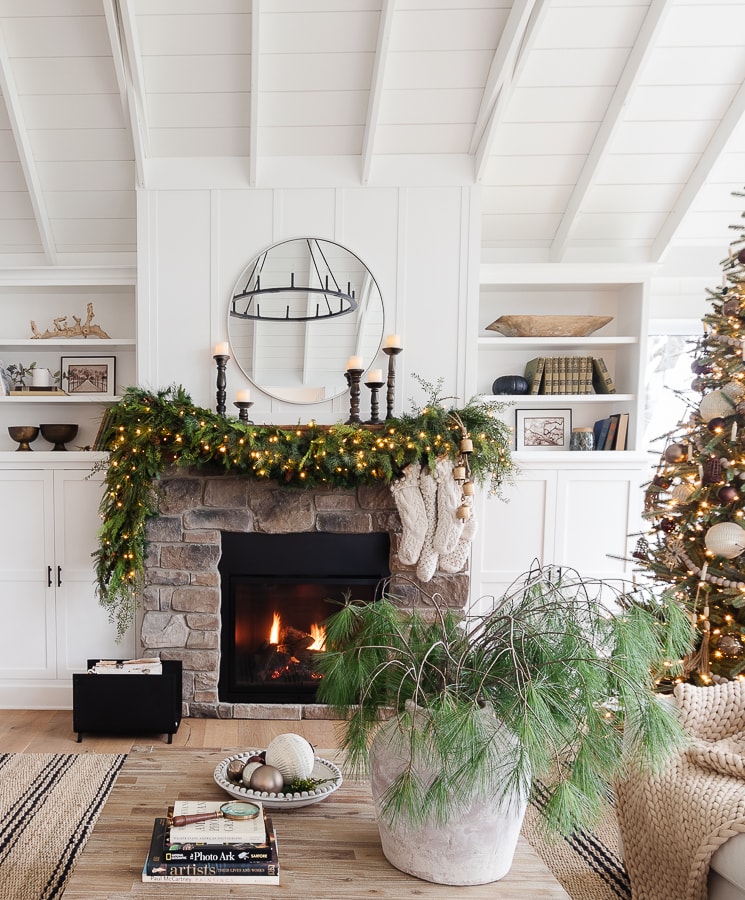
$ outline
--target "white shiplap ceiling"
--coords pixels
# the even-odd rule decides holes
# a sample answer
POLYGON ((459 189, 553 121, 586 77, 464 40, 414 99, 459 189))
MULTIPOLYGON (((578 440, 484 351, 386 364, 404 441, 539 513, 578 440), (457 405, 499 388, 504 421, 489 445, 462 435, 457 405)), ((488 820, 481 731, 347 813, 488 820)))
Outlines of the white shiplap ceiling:
POLYGON ((63 0, 0 0, 0 266, 132 263, 136 246, 136 186, 280 186, 324 180, 328 184, 478 183, 483 187, 482 254, 485 261, 661 261, 673 247, 722 247, 745 202, 731 193, 745 186, 745 3, 737 0, 63 0))

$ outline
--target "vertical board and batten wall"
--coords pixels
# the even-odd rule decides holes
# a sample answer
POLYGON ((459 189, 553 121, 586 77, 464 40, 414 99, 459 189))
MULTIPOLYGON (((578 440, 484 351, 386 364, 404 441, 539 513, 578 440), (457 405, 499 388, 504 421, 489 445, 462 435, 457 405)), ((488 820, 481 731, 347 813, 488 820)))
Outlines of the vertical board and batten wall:
MULTIPOLYGON (((307 236, 337 241, 362 259, 379 284, 385 309, 385 333, 400 333, 405 350, 397 359, 397 412, 409 407, 409 398, 426 399, 412 375, 435 383, 442 376, 444 393, 465 398, 465 375, 467 290, 477 254, 478 235, 471 230, 470 189, 444 186, 440 188, 327 188, 279 190, 193 190, 142 192, 140 265, 148 271, 138 289, 140 383, 157 386, 182 383, 199 405, 215 407, 215 367, 212 357, 214 344, 227 339, 228 305, 236 280, 248 262, 275 241, 307 236)), ((343 420, 348 414, 348 399, 343 397, 320 404, 288 405, 256 390, 251 416, 257 421, 291 424, 312 419, 323 424, 343 420)), ((228 366, 228 405, 239 388, 253 387, 232 361, 228 366)), ((380 352, 375 365, 386 370, 387 358, 380 352)), ((362 393, 362 415, 367 414, 368 392, 362 393)))

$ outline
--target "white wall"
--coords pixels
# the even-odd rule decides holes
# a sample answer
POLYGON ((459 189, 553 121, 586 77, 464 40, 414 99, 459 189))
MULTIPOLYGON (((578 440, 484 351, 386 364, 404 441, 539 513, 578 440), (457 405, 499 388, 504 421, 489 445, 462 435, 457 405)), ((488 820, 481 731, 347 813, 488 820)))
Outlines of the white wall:
MULTIPOLYGON (((397 359, 397 412, 410 407, 409 398, 425 399, 412 374, 434 383, 442 375, 444 393, 464 398, 467 316, 477 279, 479 235, 474 211, 477 188, 453 186, 426 188, 331 188, 227 190, 148 190, 139 192, 138 382, 153 388, 182 383, 199 405, 215 408, 215 368, 212 356, 214 344, 226 340, 228 303, 238 275, 252 258, 276 240, 306 236, 324 238, 343 244, 363 260, 380 285, 385 309, 386 333, 400 333, 405 350, 397 359)), ((322 424, 345 419, 349 413, 347 397, 315 405, 286 404, 254 389, 251 417, 256 421, 292 424, 313 419, 322 424)), ((233 363, 228 366, 228 412, 238 389, 252 386, 233 363)), ((369 396, 363 392, 361 415, 369 414, 369 396)), ((381 354, 375 365, 386 369, 387 359, 381 354)))

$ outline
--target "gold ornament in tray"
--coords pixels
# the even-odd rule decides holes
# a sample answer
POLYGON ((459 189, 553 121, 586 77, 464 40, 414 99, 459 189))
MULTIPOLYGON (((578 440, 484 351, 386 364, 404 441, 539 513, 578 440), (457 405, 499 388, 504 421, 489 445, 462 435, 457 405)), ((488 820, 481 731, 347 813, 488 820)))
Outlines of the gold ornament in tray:
POLYGON ((585 337, 590 335, 613 320, 612 316, 572 315, 503 315, 487 326, 487 330, 496 331, 507 337, 585 337))

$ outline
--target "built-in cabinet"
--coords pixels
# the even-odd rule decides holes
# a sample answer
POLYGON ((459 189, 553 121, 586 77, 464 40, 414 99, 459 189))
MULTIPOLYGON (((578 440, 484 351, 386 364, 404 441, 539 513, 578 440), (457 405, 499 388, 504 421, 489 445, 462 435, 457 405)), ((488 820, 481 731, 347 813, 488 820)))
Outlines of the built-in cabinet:
MULTIPOLYGON (((86 392, 67 393, 52 397, 33 393, 0 397, 0 453, 18 448, 7 432, 8 425, 38 425, 44 423, 73 423, 79 426, 78 434, 68 447, 79 448, 93 445, 106 406, 115 400, 123 387, 136 383, 136 322, 134 269, 110 270, 72 269, 55 270, 53 275, 42 268, 0 271, 0 360, 5 366, 23 364, 26 368, 33 362, 53 373, 63 372, 61 358, 114 360, 111 370, 113 383, 106 395, 86 392), (64 329, 88 321, 89 303, 94 313, 92 324, 101 328, 110 337, 64 337, 64 329), (53 337, 33 337, 51 333, 53 337)), ((32 446, 33 451, 51 450, 51 446, 40 434, 32 446)), ((67 381, 62 380, 63 391, 68 388, 67 381)))
POLYGON ((525 448, 513 455, 517 468, 513 483, 504 487, 504 499, 480 494, 475 509, 480 528, 474 544, 472 566, 472 601, 478 606, 480 597, 498 595, 535 562, 573 567, 588 577, 631 578, 629 558, 640 529, 644 482, 649 479, 649 461, 641 445, 648 310, 648 274, 645 270, 555 265, 522 266, 482 266, 479 300, 473 316, 475 353, 471 372, 476 394, 488 402, 505 404, 499 415, 514 428, 517 410, 570 409, 572 427, 588 427, 614 413, 629 413, 628 450, 577 452, 525 448), (536 356, 602 356, 616 386, 616 394, 492 395, 492 383, 501 375, 523 375, 526 363, 536 356), (613 320, 589 337, 504 337, 486 327, 502 315, 611 315, 613 320))
POLYGON ((98 513, 102 490, 102 475, 90 473, 94 460, 72 460, 85 454, 65 454, 66 462, 59 462, 60 452, 33 454, 34 461, 13 464, 0 459, 0 494, 3 512, 0 518, 0 666, 0 706, 23 708, 63 708, 71 706, 73 672, 85 671, 88 657, 131 657, 136 653, 134 628, 117 644, 115 628, 95 596, 92 554, 97 547, 98 513))
POLYGON ((584 464, 584 454, 567 453, 550 465, 540 459, 522 457, 513 483, 505 486, 502 498, 481 491, 477 497, 475 510, 480 526, 473 548, 472 600, 478 606, 480 598, 500 595, 519 576, 530 569, 534 562, 572 567, 588 578, 631 579, 629 558, 642 526, 641 514, 643 499, 642 480, 646 459, 623 453, 625 461, 609 458, 592 466, 584 464))

